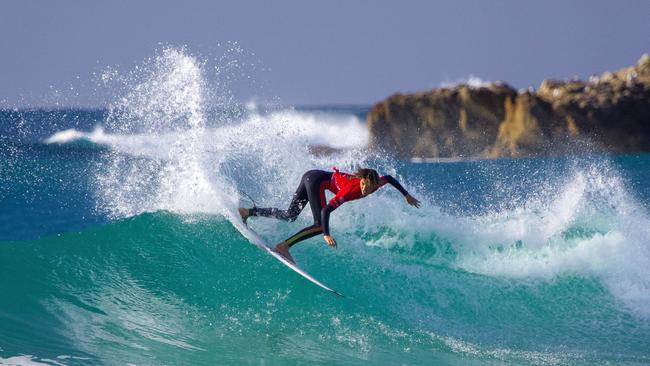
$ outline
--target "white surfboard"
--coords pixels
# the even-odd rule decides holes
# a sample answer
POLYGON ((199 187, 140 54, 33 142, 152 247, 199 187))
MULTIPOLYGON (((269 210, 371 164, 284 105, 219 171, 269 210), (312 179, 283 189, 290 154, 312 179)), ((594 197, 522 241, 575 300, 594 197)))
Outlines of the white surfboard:
POLYGON ((245 224, 238 220, 234 220, 234 226, 250 241, 256 246, 270 254, 291 269, 305 278, 323 289, 341 297, 343 297, 343 295, 323 284, 301 268, 295 263, 290 261, 286 258, 273 250, 273 247, 269 246, 258 234, 245 224))

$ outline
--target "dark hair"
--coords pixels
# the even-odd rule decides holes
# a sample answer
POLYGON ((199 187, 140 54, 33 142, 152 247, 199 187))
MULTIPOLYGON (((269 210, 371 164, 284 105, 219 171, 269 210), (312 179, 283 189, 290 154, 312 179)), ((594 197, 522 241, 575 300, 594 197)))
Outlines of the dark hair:
POLYGON ((359 168, 354 175, 358 178, 361 179, 368 179, 372 183, 375 185, 379 185, 379 175, 377 171, 373 169, 365 168, 359 168))

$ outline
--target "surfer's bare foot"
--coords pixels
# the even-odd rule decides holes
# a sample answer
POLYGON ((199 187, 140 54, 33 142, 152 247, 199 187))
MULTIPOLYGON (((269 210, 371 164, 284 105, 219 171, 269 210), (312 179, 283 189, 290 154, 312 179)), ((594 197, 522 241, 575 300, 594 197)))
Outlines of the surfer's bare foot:
POLYGON ((250 215, 250 213, 249 209, 245 208, 238 208, 238 210, 243 222, 246 223, 247 220, 250 215))
POLYGON ((281 242, 275 247, 274 251, 278 253, 286 258, 293 263, 295 263, 295 262, 289 251, 288 245, 285 242, 281 242))

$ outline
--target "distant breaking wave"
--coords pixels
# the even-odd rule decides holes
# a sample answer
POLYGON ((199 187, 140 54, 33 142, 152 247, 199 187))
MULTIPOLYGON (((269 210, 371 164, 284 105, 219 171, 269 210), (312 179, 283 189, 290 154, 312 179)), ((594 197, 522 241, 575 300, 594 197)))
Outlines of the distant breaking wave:
MULTIPOLYGON (((232 126, 207 128, 201 132, 209 139, 222 138, 224 134, 238 133, 237 129, 244 130, 257 131, 261 129, 266 133, 272 135, 280 134, 294 142, 312 146, 323 146, 338 149, 366 148, 368 141, 369 135, 364 123, 356 115, 337 112, 318 111, 314 112, 298 111, 294 109, 289 109, 265 114, 254 113, 242 121, 233 121, 232 126)), ((91 132, 68 129, 54 133, 43 141, 47 144, 64 144, 84 140, 94 143, 111 146, 128 153, 137 145, 170 144, 174 143, 176 133, 124 134, 107 133, 103 126, 99 125, 91 132)))

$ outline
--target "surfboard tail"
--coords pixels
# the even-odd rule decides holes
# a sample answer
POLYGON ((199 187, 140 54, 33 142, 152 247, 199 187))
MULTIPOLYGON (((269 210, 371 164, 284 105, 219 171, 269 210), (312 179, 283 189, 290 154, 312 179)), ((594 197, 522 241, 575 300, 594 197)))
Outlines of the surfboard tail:
POLYGON ((298 266, 295 262, 290 260, 274 250, 274 248, 269 245, 254 231, 247 225, 242 222, 238 222, 234 226, 253 244, 270 254, 292 270, 311 282, 325 290, 334 294, 340 297, 345 297, 340 293, 325 285, 298 266))

